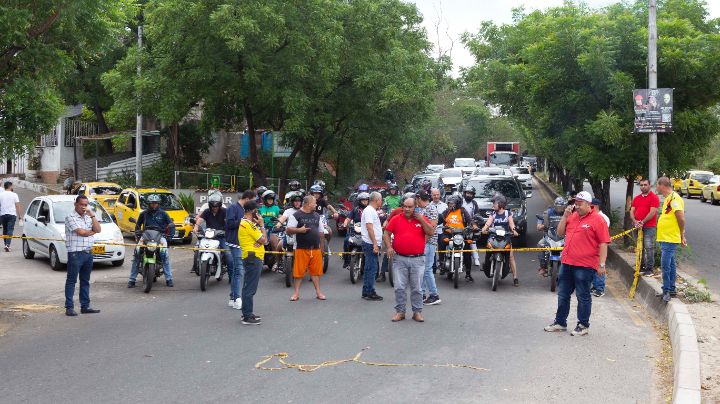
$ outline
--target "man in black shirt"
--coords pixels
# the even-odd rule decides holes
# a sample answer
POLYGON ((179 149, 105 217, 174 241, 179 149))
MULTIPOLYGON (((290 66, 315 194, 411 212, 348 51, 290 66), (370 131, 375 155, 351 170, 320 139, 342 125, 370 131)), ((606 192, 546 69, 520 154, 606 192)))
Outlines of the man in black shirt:
POLYGON ((311 279, 315 288, 317 299, 322 300, 326 299, 325 295, 321 292, 319 285, 319 280, 323 273, 322 268, 322 250, 324 239, 321 235, 323 226, 320 217, 316 211, 316 202, 314 197, 310 196, 306 196, 303 200, 303 204, 300 210, 299 210, 289 217, 287 228, 287 233, 296 236, 296 247, 294 257, 293 278, 294 276, 294 293, 290 300, 296 302, 299 298, 299 290, 301 282, 306 272, 310 273, 311 279))

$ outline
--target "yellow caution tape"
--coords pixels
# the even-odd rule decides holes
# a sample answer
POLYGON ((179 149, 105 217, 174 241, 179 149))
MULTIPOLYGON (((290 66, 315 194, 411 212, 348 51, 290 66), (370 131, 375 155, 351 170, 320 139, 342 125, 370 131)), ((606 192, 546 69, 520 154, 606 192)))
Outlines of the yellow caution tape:
POLYGON ((461 368, 486 372, 490 369, 464 364, 418 364, 394 363, 372 362, 361 360, 361 355, 370 347, 366 347, 353 357, 345 359, 325 361, 318 364, 303 364, 291 363, 285 360, 290 356, 287 352, 282 352, 264 356, 262 360, 255 364, 255 368, 259 370, 273 371, 289 369, 296 369, 302 372, 313 372, 319 369, 349 363, 357 363, 369 366, 392 367, 421 367, 444 368, 461 368), (283 366, 273 367, 263 366, 274 358, 277 358, 278 362, 283 366))
POLYGON ((636 248, 636 252, 635 269, 633 283, 630 289, 629 294, 629 298, 634 300, 634 297, 639 278, 641 263, 642 265, 643 245, 643 230, 638 228, 638 234, 636 248))

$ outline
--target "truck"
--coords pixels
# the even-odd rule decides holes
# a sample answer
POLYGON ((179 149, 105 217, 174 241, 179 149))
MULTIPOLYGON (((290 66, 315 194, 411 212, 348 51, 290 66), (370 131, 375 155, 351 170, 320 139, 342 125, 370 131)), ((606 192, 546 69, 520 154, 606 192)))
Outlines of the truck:
POLYGON ((490 167, 495 166, 506 167, 517 166, 520 161, 520 151, 519 142, 487 142, 487 162, 490 167))

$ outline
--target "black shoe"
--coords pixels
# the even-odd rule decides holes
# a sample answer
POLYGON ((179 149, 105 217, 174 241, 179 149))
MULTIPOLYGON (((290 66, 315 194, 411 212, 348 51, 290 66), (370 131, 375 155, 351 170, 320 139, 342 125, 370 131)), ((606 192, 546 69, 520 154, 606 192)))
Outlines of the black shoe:
POLYGON ((171 280, 167 280, 166 282, 166 286, 169 287, 174 287, 173 281, 171 280))
POLYGON ((76 311, 73 309, 66 309, 66 316, 76 316, 78 315, 76 311))
POLYGON ((247 325, 257 325, 261 324, 261 320, 257 317, 253 315, 249 315, 251 316, 243 317, 242 322, 242 324, 247 325))
POLYGON ((386 275, 384 273, 375 281, 380 282, 385 282, 386 280, 386 275))
POLYGON ((89 308, 81 308, 81 313, 84 314, 91 314, 100 313, 100 310, 98 309, 94 309, 87 307, 89 308))
POLYGON ((596 289, 593 293, 592 293, 594 297, 601 297, 605 295, 605 293, 604 291, 600 291, 596 289))
POLYGON ((590 292, 592 294, 594 294, 596 292, 596 288, 595 287, 591 287, 590 292))
POLYGON ((670 302, 672 298, 670 292, 664 292, 662 299, 666 302, 670 302))
POLYGON ((474 282, 474 280, 471 275, 470 276, 469 274, 465 276, 465 280, 466 282, 470 282, 470 283, 474 282))
POLYGON ((135 286, 135 282, 133 281, 128 281, 127 288, 134 288, 135 286))
POLYGON ((373 295, 365 295, 361 297, 365 300, 374 301, 382 301, 383 299, 383 298, 375 293, 371 294, 373 295))
POLYGON ((519 280, 516 278, 514 278, 513 282, 513 286, 518 287, 519 285, 519 280))
POLYGON ((430 295, 424 303, 426 305, 436 305, 441 303, 441 299, 436 295, 430 295))

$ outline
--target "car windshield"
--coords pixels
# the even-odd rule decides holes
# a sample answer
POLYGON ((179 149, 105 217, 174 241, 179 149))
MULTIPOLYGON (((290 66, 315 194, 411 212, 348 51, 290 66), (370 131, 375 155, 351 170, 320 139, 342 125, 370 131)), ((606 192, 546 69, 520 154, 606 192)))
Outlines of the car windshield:
POLYGON ((455 168, 456 167, 475 167, 475 160, 473 159, 456 159, 454 163, 455 168))
POLYGON ((504 180, 498 179, 494 180, 470 180, 467 185, 476 188, 476 198, 490 198, 499 193, 510 199, 516 199, 521 198, 520 191, 517 184, 514 180, 504 180))
POLYGON ((518 164, 518 155, 515 153, 506 153, 494 152, 490 154, 490 160, 489 158, 491 164, 500 165, 513 166, 518 164))
POLYGON ((712 177, 709 182, 711 184, 716 184, 720 183, 720 176, 718 175, 716 175, 712 177))
POLYGON ((513 173, 518 174, 530 174, 528 169, 524 167, 512 167, 511 170, 513 173))
MULTIPOLYGON (((74 208, 74 201, 59 201, 57 202, 53 202, 53 214, 55 223, 64 223, 66 216, 72 212, 74 208)), ((111 223, 112 220, 108 213, 102 208, 100 204, 95 201, 91 201, 89 205, 100 223, 111 223)))
POLYGON ((145 194, 140 194, 140 205, 142 209, 148 209, 147 198, 151 195, 156 195, 160 196, 160 208, 167 211, 170 210, 182 210, 183 208, 179 201, 175 195, 171 193, 149 193, 145 194))
POLYGON ((89 189, 89 195, 118 195, 121 193, 122 189, 118 187, 114 186, 97 186, 89 189))
POLYGON ((704 184, 707 184, 712 176, 712 174, 701 173, 697 173, 692 176, 693 178, 694 179, 704 184))
POLYGON ((450 169, 446 169, 442 171, 441 176, 441 177, 445 178, 458 177, 462 177, 463 175, 462 170, 458 168, 452 168, 450 169))

